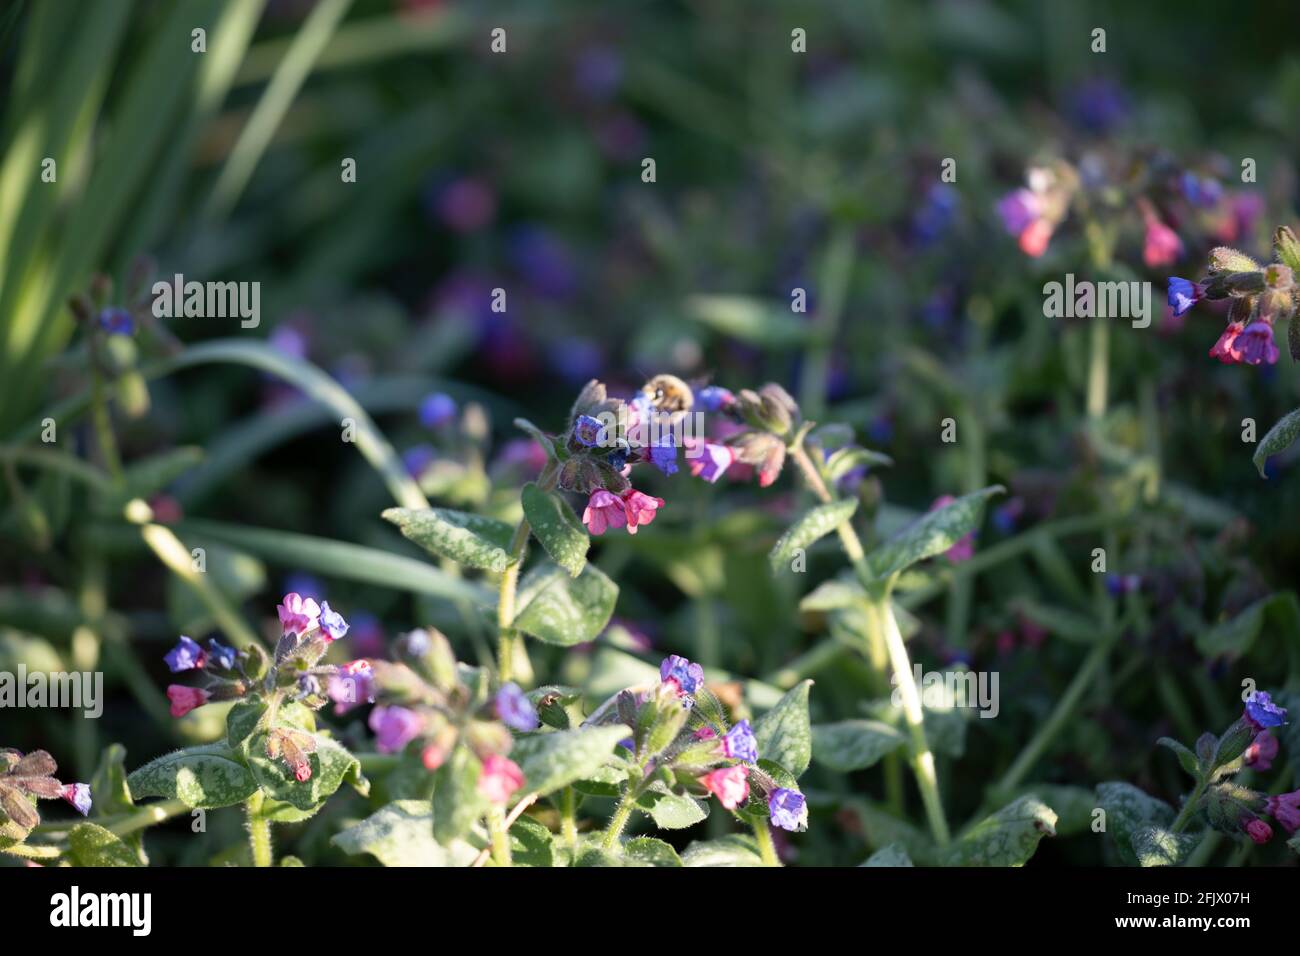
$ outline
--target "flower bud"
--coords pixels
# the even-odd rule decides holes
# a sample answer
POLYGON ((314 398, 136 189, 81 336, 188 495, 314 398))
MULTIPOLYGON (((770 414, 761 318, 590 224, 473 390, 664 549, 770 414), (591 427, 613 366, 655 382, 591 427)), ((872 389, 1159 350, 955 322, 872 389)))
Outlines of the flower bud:
POLYGON ((1227 246, 1213 248, 1209 254, 1208 267, 1212 273, 1223 273, 1254 272, 1260 269, 1259 264, 1242 252, 1227 246))
POLYGON ((1256 731, 1250 722, 1243 717, 1239 719, 1228 729, 1218 741, 1213 760, 1213 767, 1219 767, 1230 763, 1240 758, 1255 736, 1256 731))
POLYGON ((508 727, 497 721, 471 720, 465 729, 465 738, 468 745, 482 759, 492 754, 508 754, 513 744, 513 737, 508 727))
POLYGON ((1278 258, 1293 271, 1300 271, 1300 242, 1291 228, 1286 226, 1279 226, 1274 235, 1274 245, 1278 258))
POLYGON ((457 685, 456 661, 454 653, 446 637, 437 628, 418 628, 401 637, 396 645, 399 658, 437 687, 445 690, 457 685))

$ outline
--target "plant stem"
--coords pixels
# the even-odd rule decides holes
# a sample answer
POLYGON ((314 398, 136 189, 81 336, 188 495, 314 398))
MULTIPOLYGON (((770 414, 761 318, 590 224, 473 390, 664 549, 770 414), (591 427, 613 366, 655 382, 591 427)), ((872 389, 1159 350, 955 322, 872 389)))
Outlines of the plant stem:
POLYGON ((126 817, 119 823, 106 827, 120 837, 160 823, 189 811, 190 807, 182 801, 174 799, 164 801, 145 807, 126 817))
POLYGON ((1105 318, 1093 318, 1091 322, 1090 337, 1090 359, 1087 383, 1087 414, 1090 419, 1098 421, 1105 416, 1107 405, 1109 347, 1109 320, 1105 318))
POLYGON ((561 798, 561 828, 563 838, 570 848, 576 850, 578 838, 576 822, 577 799, 574 787, 570 786, 563 790, 561 798))
POLYGON ((639 792, 639 787, 629 787, 618 806, 605 832, 603 840, 603 847, 607 850, 614 849, 635 805, 639 792))
POLYGON ((122 472, 108 404, 105 397, 100 373, 95 364, 96 359, 92 355, 91 364, 91 409, 93 425, 103 464, 115 484, 121 484, 122 472))
MULTIPOLYGON (((526 517, 521 517, 510 543, 511 562, 501 576, 499 585, 497 618, 499 631, 498 648, 498 677, 503 684, 513 678, 516 632, 511 626, 516 614, 516 596, 519 574, 531 528, 526 517)), ((536 483, 542 491, 549 491, 554 488, 558 475, 557 462, 549 461, 536 483)))
MULTIPOLYGON (((911 740, 911 764, 920 789, 930 828, 937 844, 942 847, 949 843, 949 832, 940 797, 934 758, 925 735, 920 695, 916 686, 908 653, 893 613, 889 593, 893 583, 876 581, 867 565, 862 544, 850 521, 846 520, 837 528, 843 547, 864 587, 872 597, 868 612, 883 635, 895 681, 900 691, 911 740)), ((834 499, 803 445, 801 432, 788 448, 810 487, 821 501, 828 503, 834 499)))
POLYGON ((493 807, 488 813, 487 819, 491 837, 492 857, 494 864, 499 867, 512 867, 512 857, 509 836, 505 822, 503 809, 499 807, 493 807))
POLYGON ((254 867, 271 867, 273 863, 270 822, 261 814, 265 798, 259 789, 246 802, 247 823, 254 867))
POLYGON ((1196 785, 1171 827, 1171 832, 1177 833, 1182 831, 1191 820, 1207 787, 1207 780, 1201 780, 1196 785))
POLYGON ((781 863, 777 855, 769 825, 765 822, 754 821, 752 825, 761 858, 765 866, 774 867, 780 867, 781 863))

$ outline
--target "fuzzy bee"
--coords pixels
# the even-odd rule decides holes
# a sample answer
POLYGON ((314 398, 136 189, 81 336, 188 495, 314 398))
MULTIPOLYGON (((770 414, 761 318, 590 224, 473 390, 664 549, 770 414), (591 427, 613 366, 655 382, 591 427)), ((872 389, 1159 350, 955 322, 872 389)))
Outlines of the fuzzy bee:
POLYGON ((652 406, 659 411, 674 414, 690 411, 694 404, 694 394, 690 385, 681 379, 671 374, 660 374, 651 378, 642 386, 641 391, 649 400, 652 406))

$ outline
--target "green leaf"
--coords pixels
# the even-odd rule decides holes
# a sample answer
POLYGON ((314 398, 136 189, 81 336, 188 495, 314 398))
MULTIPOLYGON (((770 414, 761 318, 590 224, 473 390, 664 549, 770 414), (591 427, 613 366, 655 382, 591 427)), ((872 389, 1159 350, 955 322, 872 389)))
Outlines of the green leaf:
POLYGON ((524 773, 526 780, 524 790, 544 796, 576 781, 590 778, 608 762, 618 741, 631 735, 631 730, 622 724, 524 735, 517 738, 510 755, 524 773))
POLYGON ((512 864, 516 866, 537 867, 550 867, 554 865, 554 844, 552 832, 539 822, 527 816, 521 816, 511 826, 509 831, 512 853, 512 864))
POLYGON ((429 802, 421 800, 396 800, 361 822, 338 833, 330 841, 348 854, 369 853, 387 867, 430 867, 467 866, 478 853, 470 844, 458 840, 446 848, 434 838, 432 826, 432 810, 429 802))
POLYGON ((887 467, 893 465, 893 461, 889 456, 858 446, 843 447, 830 455, 826 462, 826 470, 832 482, 837 482, 850 472, 859 467, 887 467))
POLYGON ((82 822, 75 825, 69 833, 69 854, 75 866, 92 867, 139 867, 144 865, 135 851, 109 830, 95 823, 82 822))
POLYGON ((558 493, 544 491, 531 481, 523 488, 521 499, 524 513, 534 533, 552 559, 574 577, 578 576, 586 564, 590 539, 585 529, 569 506, 558 493))
POLYGON ((533 423, 526 418, 518 417, 513 420, 513 424, 530 435, 543 449, 547 454, 548 458, 554 459, 556 455, 552 439, 533 423))
POLYGON ((255 731, 257 725, 267 711, 267 704, 259 698, 251 698, 238 701, 227 713, 227 743, 232 749, 236 748, 255 731))
POLYGON ((631 859, 643 864, 656 867, 682 867, 683 863, 676 851, 670 844, 652 837, 634 837, 623 844, 624 854, 631 859))
POLYGON ((896 843, 905 849, 910 859, 922 865, 930 865, 937 862, 937 850, 929 835, 910 823, 865 800, 846 801, 846 806, 855 811, 868 845, 882 848, 896 843))
POLYGON ((753 726, 760 756, 780 764, 797 778, 805 772, 811 759, 813 746, 808 706, 809 691, 813 681, 805 680, 785 694, 775 706, 757 719, 753 726))
POLYGON ((826 612, 846 609, 860 605, 866 598, 865 591, 855 579, 845 576, 824 581, 801 599, 799 603, 799 610, 806 612, 826 612))
POLYGON ((941 508, 926 514, 868 555, 867 563, 874 579, 883 579, 903 570, 918 562, 945 552, 966 535, 975 530, 980 523, 987 499, 1006 491, 1001 485, 995 485, 961 497, 941 508))
POLYGON ((468 834, 475 823, 485 812, 488 806, 487 802, 478 791, 478 782, 482 767, 481 762, 463 743, 454 748, 450 757, 435 773, 435 783, 432 801, 432 833, 438 842, 448 845, 468 834))
POLYGON ((790 568, 796 551, 806 550, 809 546, 850 519, 856 510, 858 501, 853 498, 816 506, 799 518, 778 540, 769 553, 769 563, 773 573, 777 574, 790 568))
POLYGON ((90 782, 95 816, 107 816, 128 812, 134 809, 134 803, 131 792, 127 784, 127 777, 124 766, 126 751, 122 745, 114 743, 104 749, 100 762, 90 782))
POLYGON ((222 742, 191 747, 162 756, 139 768, 128 776, 127 782, 132 798, 137 801, 146 797, 159 797, 180 800, 192 808, 213 809, 242 803, 257 790, 257 783, 239 755, 222 742))
POLYGON ((1252 603, 1233 617, 1197 634, 1194 639, 1197 650, 1207 657, 1225 656, 1234 659, 1241 657, 1251 650, 1269 616, 1293 614, 1296 601, 1295 594, 1289 590, 1271 594, 1252 603))
POLYGON ((818 763, 838 772, 850 772, 871 767, 887 754, 904 745, 907 739, 901 731, 883 722, 861 719, 855 719, 812 727, 812 755, 818 763))
POLYGON ((1131 835, 1131 845, 1138 862, 1142 867, 1173 866, 1181 865, 1200 842, 1202 838, 1201 834, 1175 833, 1163 827, 1150 825, 1144 825, 1137 828, 1131 835))
MULTIPOLYGON (((1260 442, 1252 459, 1261 478, 1266 477, 1266 464, 1268 458, 1285 450, 1300 436, 1300 409, 1296 409, 1277 421, 1260 442)), ((1293 325, 1300 320, 1292 319, 1293 325)))
POLYGON ((1097 802, 1095 792, 1091 789, 1077 786, 1046 784, 1036 784, 1023 788, 1023 792, 1037 797, 1050 807, 1058 814, 1056 829, 1057 835, 1063 837, 1085 832, 1090 828, 1097 802))
POLYGON ((1105 830, 1111 837, 1122 859, 1129 865, 1136 865, 1138 860, 1132 840, 1135 833, 1146 826, 1167 827, 1174 821, 1175 813, 1172 807, 1125 782, 1106 782, 1098 785, 1096 789, 1097 802, 1105 814, 1105 830))
POLYGON ((687 315, 727 337, 762 346, 786 346, 800 344, 808 340, 811 326, 796 319, 785 309, 765 300, 734 295, 694 295, 686 300, 687 315))
POLYGON ((1175 739, 1167 737, 1162 737, 1157 740, 1157 744, 1166 747, 1176 754, 1180 763, 1184 770, 1196 779, 1200 778, 1200 771, 1198 759, 1195 753, 1175 739))
POLYGON ((715 840, 697 841, 690 844, 681 857, 684 867, 747 867, 764 865, 753 838, 737 834, 732 834, 715 840))
POLYGON ((649 814, 659 828, 667 830, 685 829, 705 820, 709 814, 708 804, 689 795, 672 792, 661 784, 655 784, 639 797, 637 803, 639 808, 649 814))
POLYGON ((268 757, 266 747, 268 736, 267 731, 259 731, 245 741, 243 749, 246 760, 258 785, 266 795, 304 811, 314 810, 339 788, 346 779, 359 780, 360 764, 356 757, 331 738, 313 734, 317 750, 307 755, 312 773, 306 781, 299 782, 283 760, 268 757))
POLYGON ((880 849, 870 856, 861 866, 868 867, 910 867, 914 866, 904 847, 898 843, 893 843, 880 849))
POLYGON ((520 584, 517 598, 520 609, 511 626, 550 644, 569 646, 594 640, 606 626, 614 609, 619 590, 616 584, 594 565, 587 564, 575 579, 555 564, 545 563, 527 572, 520 584))
POLYGON ((1007 806, 986 818, 966 832, 945 852, 945 865, 1015 867, 1022 866, 1032 857, 1042 837, 1055 835, 1056 813, 1039 799, 1030 794, 1019 798, 1007 806))
POLYGON ((489 517, 441 508, 415 510, 407 508, 388 508, 381 514, 384 519, 396 525, 404 536, 437 556, 449 558, 468 567, 500 573, 515 561, 509 552, 513 529, 504 522, 489 517))

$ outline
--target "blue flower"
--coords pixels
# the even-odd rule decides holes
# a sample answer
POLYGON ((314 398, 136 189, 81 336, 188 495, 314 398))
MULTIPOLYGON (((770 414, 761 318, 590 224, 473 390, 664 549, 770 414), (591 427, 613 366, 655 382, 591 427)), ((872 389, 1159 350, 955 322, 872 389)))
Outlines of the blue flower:
POLYGON ((1168 304, 1172 307, 1174 316, 1181 316, 1193 307, 1203 296, 1203 287, 1186 279, 1179 277, 1168 277, 1168 304))
POLYGON ((666 475, 670 476, 678 472, 677 457, 677 449, 674 445, 656 444, 651 446, 649 450, 652 463, 666 475))
POLYGON ((754 763, 758 760, 757 742, 748 720, 741 720, 732 727, 723 738, 723 750, 727 757, 741 760, 748 763, 754 763))
POLYGON ((232 648, 222 645, 215 639, 210 639, 208 647, 211 659, 218 667, 227 670, 234 670, 239 654, 232 648))
POLYGON ((798 832, 805 830, 807 826, 807 809, 805 797, 794 789, 777 788, 770 794, 768 803, 771 824, 786 830, 798 832))
POLYGON ((87 816, 92 808, 92 797, 91 788, 84 783, 65 784, 60 795, 83 816, 87 816))
POLYGON ((592 416, 580 415, 575 421, 573 433, 576 440, 585 447, 594 447, 601 443, 604 429, 600 421, 592 416))
POLYGON ((203 668, 207 661, 207 655, 197 643, 189 637, 182 635, 177 645, 165 655, 164 659, 172 673, 177 673, 189 670, 203 668))
POLYGON ((100 326, 111 334, 131 335, 134 330, 134 320, 128 311, 120 307, 107 307, 100 312, 97 319, 100 326))
POLYGON ((1262 691, 1258 691, 1246 702, 1245 715, 1258 729, 1281 726, 1285 722, 1287 710, 1278 706, 1272 701, 1269 693, 1262 691))
POLYGON ((539 725, 539 719, 534 706, 519 686, 513 682, 502 685, 495 698, 495 708, 498 718, 513 729, 524 732, 536 730, 539 725))
POLYGON ((735 401, 733 393, 728 389, 716 386, 708 386, 698 391, 696 398, 703 409, 708 412, 716 412, 731 406, 735 401))
POLYGON ((423 399, 419 409, 419 415, 422 425, 427 428, 436 428, 452 420, 457 412, 457 404, 451 397, 443 393, 433 393, 423 399))
POLYGON ((320 607, 319 627, 326 640, 331 642, 340 639, 346 635, 349 629, 349 625, 342 615, 332 610, 327 602, 322 601, 320 607))
POLYGON ((418 480, 432 464, 436 456, 434 450, 428 444, 421 444, 406 450, 402 455, 403 464, 408 475, 418 480))
POLYGON ((677 655, 671 655, 662 662, 660 669, 661 680, 665 682, 672 681, 677 685, 678 694, 694 695, 704 682, 702 666, 677 655))

